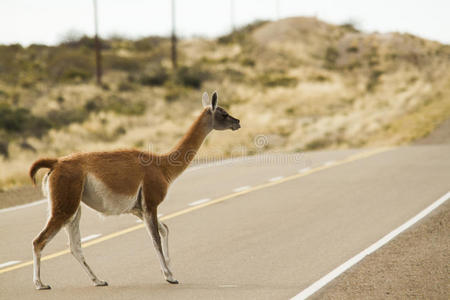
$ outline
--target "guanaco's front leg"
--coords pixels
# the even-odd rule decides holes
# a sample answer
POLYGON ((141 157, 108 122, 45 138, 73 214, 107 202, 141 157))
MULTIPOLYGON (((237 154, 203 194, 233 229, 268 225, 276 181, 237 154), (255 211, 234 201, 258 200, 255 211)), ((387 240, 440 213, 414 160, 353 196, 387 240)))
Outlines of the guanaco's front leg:
POLYGON ((150 211, 143 213, 144 221, 146 225, 150 235, 152 238, 155 249, 160 262, 161 269, 163 273, 166 280, 167 281, 172 284, 178 284, 179 282, 173 277, 172 273, 169 268, 164 255, 163 250, 161 243, 161 239, 160 234, 158 228, 158 224, 156 208, 155 208, 150 211))

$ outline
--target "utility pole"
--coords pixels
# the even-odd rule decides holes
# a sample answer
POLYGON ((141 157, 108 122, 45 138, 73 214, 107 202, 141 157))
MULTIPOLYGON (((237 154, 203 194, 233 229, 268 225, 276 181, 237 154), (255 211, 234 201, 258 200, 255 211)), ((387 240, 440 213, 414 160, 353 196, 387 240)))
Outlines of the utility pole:
POLYGON ((95 47, 96 67, 96 73, 97 85, 101 85, 102 70, 101 61, 101 45, 99 36, 98 31, 98 17, 97 0, 93 0, 94 10, 94 14, 95 34, 95 47))
POLYGON ((234 32, 235 30, 235 23, 234 6, 234 0, 230 0, 230 20, 231 28, 231 32, 234 32))
POLYGON ((176 33, 175 14, 175 0, 172 0, 172 25, 171 44, 171 57, 173 69, 176 70, 177 68, 177 42, 176 33))
POLYGON ((280 0, 275 0, 276 2, 276 20, 278 21, 280 18, 280 0))

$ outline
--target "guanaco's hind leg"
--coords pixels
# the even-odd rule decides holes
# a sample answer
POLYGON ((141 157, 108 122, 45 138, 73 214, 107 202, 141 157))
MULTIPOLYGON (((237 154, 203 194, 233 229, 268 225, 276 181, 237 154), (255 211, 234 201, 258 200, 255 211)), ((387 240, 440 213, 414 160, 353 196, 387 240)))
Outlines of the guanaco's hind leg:
POLYGON ((168 240, 169 230, 167 225, 162 222, 158 221, 158 226, 159 232, 161 236, 162 240, 162 249, 163 255, 165 259, 167 266, 170 267, 170 260, 169 253, 168 240))
POLYGON ((44 289, 49 289, 52 288, 48 285, 43 284, 40 278, 40 265, 41 253, 45 246, 57 233, 63 225, 65 220, 61 218, 56 217, 56 218, 52 216, 48 221, 45 227, 37 237, 33 241, 33 260, 34 268, 33 279, 35 287, 39 290, 44 289))
POLYGON ((79 207, 75 215, 71 221, 67 224, 65 228, 69 238, 71 252, 75 259, 77 260, 93 282, 95 286, 108 286, 107 282, 99 279, 93 272, 87 263, 82 252, 81 245, 81 239, 80 234, 79 225, 81 214, 81 207, 79 207))
POLYGON ((80 200, 83 184, 82 172, 77 172, 77 170, 70 170, 68 171, 60 168, 54 170, 50 176, 49 183, 49 196, 51 203, 50 208, 51 210, 49 219, 45 227, 33 241, 33 262, 34 266, 33 279, 36 289, 50 289, 50 286, 42 283, 40 276, 40 267, 41 253, 45 246, 72 217, 77 210, 80 204, 80 200))

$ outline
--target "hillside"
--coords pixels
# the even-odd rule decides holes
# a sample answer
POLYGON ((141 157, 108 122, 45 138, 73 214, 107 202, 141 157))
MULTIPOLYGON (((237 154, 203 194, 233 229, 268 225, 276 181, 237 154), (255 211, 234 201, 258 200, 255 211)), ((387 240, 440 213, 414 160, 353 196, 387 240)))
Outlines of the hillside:
POLYGON ((66 41, 57 46, 34 45, 24 48, 19 45, 0 46, 0 188, 4 189, 29 182, 26 173, 31 162, 42 156, 61 156, 76 151, 90 151, 132 147, 159 152, 168 151, 184 133, 201 108, 201 92, 218 90, 220 104, 241 120, 241 131, 215 133, 209 136, 199 154, 199 158, 224 157, 254 154, 260 151, 299 151, 329 148, 341 148, 404 144, 425 136, 450 116, 450 46, 406 34, 393 33, 385 34, 360 32, 351 25, 334 26, 313 18, 298 17, 272 22, 257 22, 214 40, 196 38, 179 41, 179 70, 172 72, 169 59, 170 40, 160 37, 150 37, 138 40, 115 38, 103 41, 104 85, 95 86, 93 40, 86 37, 66 41), (255 137, 265 135, 264 145, 254 143, 255 137))

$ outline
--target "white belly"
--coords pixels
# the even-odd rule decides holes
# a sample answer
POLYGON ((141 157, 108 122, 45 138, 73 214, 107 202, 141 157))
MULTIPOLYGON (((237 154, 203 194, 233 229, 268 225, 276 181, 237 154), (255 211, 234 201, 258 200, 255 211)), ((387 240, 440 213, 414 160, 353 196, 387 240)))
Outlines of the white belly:
POLYGON ((134 195, 129 196, 115 193, 100 180, 91 174, 87 174, 81 201, 93 209, 105 215, 116 215, 128 213, 135 207, 138 198, 139 188, 134 195))

